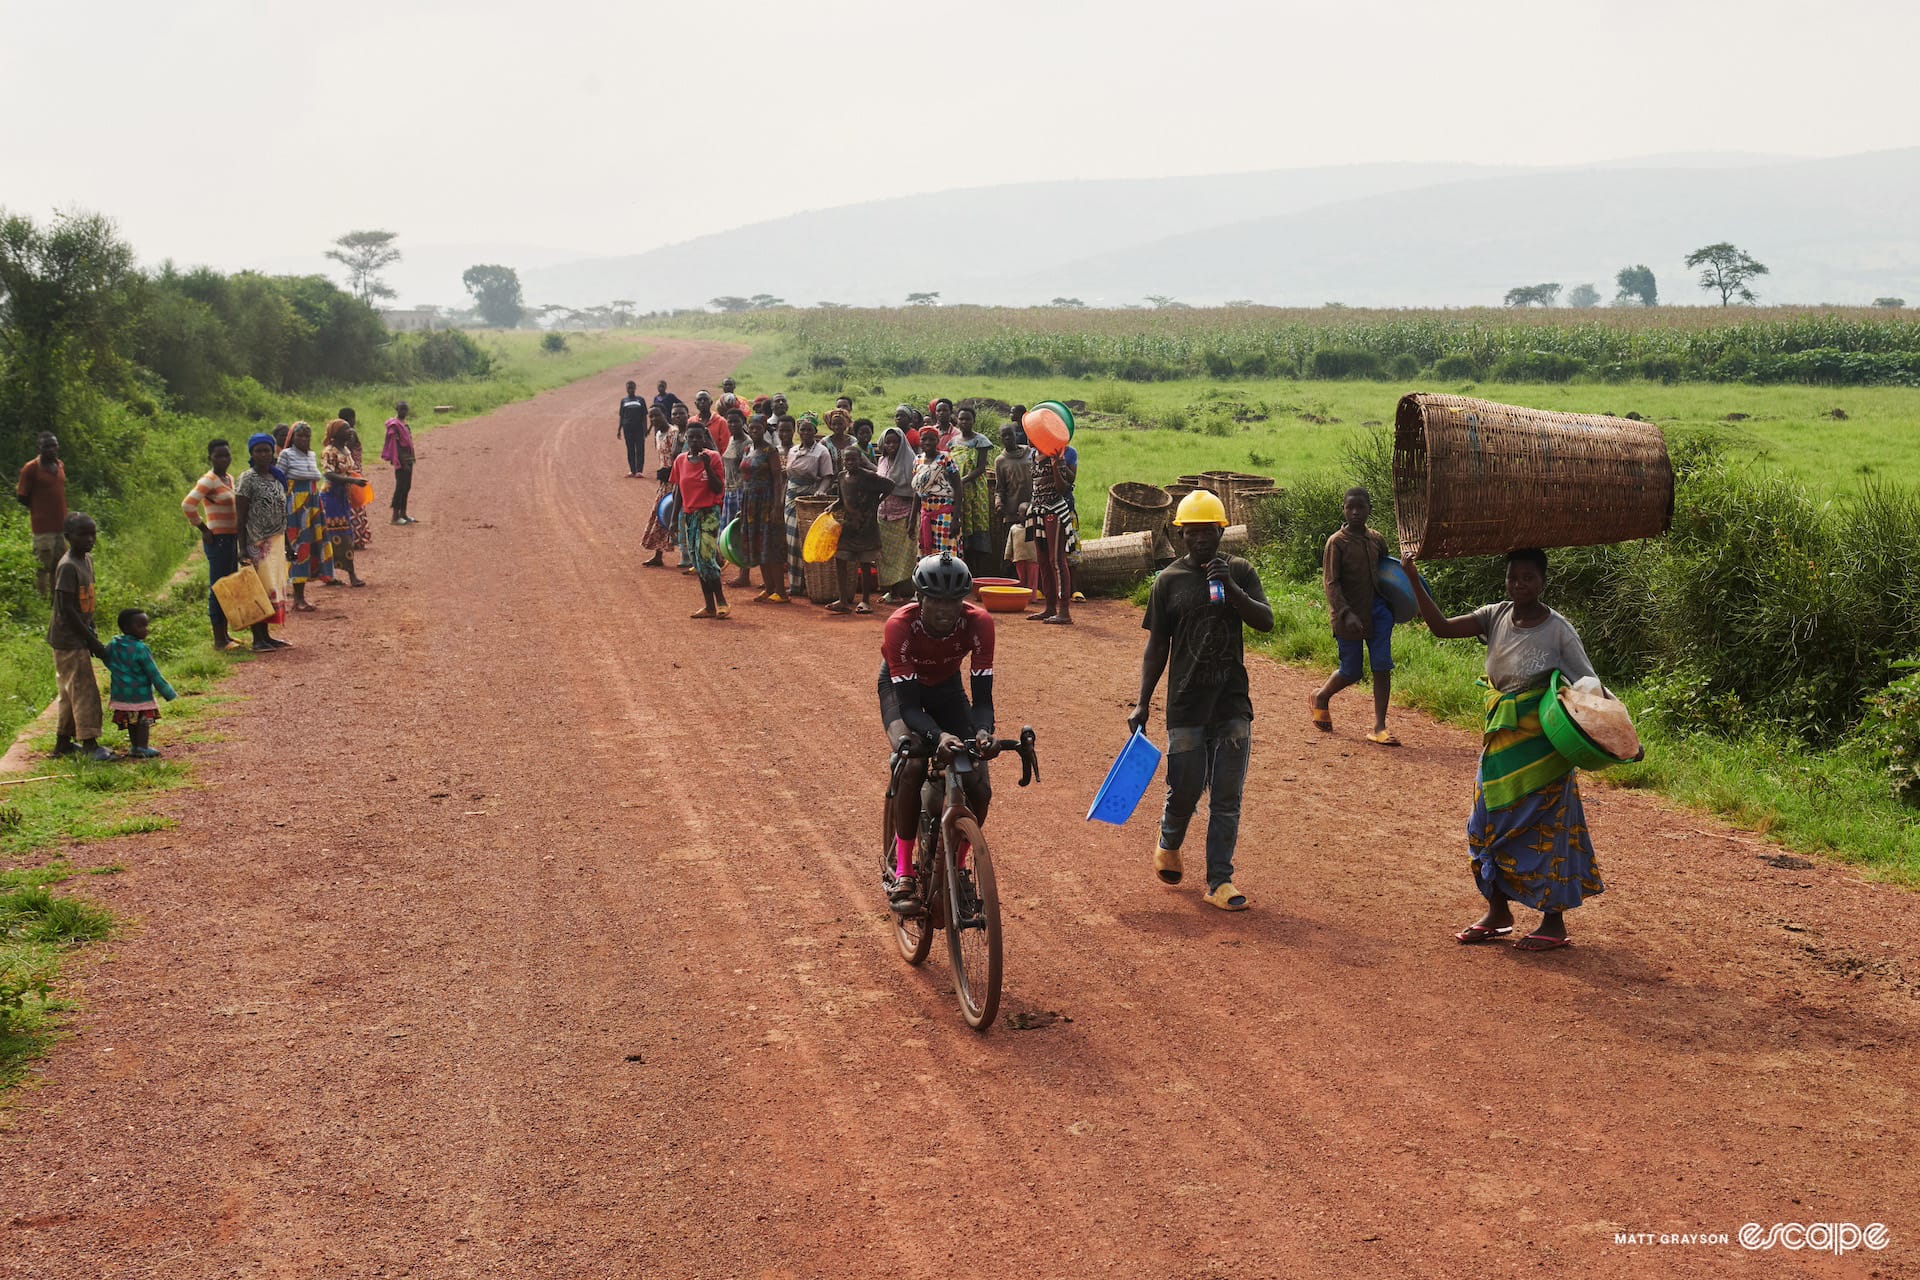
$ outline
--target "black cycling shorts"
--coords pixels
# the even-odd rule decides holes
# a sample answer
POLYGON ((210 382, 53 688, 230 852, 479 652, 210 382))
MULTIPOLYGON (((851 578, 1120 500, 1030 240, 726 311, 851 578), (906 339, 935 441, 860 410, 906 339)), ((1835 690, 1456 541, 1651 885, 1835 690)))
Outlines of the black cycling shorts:
MULTIPOLYGON (((944 732, 963 739, 975 736, 972 707, 964 688, 961 675, 957 672, 951 678, 936 685, 920 685, 920 706, 944 732)), ((878 692, 883 732, 891 722, 901 719, 895 686, 883 662, 878 675, 878 692)))

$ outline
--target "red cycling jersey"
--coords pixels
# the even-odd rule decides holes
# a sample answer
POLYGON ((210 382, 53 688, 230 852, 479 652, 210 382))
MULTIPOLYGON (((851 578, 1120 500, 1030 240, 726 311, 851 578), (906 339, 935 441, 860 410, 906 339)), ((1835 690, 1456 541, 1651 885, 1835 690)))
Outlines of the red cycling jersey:
POLYGON ((941 639, 930 635, 920 621, 921 605, 916 601, 897 610, 885 623, 881 653, 893 683, 916 679, 924 686, 938 685, 958 675, 962 660, 970 657, 971 673, 974 678, 993 675, 995 631, 993 616, 978 604, 966 601, 959 623, 951 634, 941 639))

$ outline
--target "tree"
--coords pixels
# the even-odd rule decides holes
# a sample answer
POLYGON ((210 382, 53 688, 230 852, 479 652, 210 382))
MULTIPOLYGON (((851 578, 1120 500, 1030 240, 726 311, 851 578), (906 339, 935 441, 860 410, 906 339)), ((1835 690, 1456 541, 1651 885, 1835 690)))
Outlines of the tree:
POLYGON ((1591 283, 1584 283, 1574 287, 1568 294, 1567 301, 1570 307, 1585 309, 1597 306, 1601 299, 1601 295, 1591 283))
POLYGON ((914 292, 906 295, 906 301, 908 305, 919 306, 935 306, 939 305, 940 294, 937 290, 933 292, 914 292))
POLYGON ((1258 305, 1253 299, 1235 299, 1226 301, 1223 306, 1227 308, 1239 309, 1246 308, 1250 308, 1258 305))
POLYGON ((1650 307, 1658 305, 1657 283, 1653 272, 1645 263, 1621 268, 1615 277, 1617 289, 1614 305, 1639 305, 1650 307))
POLYGON ((1552 307, 1556 301, 1562 286, 1557 282, 1549 282, 1513 288, 1506 293, 1504 301, 1507 307, 1523 307, 1537 305, 1544 307, 1552 307))
POLYGON ((1187 309, 1187 305, 1180 302, 1174 297, 1167 295, 1146 295, 1146 301, 1156 309, 1187 309))
POLYGON ((850 304, 843 303, 832 301, 821 301, 816 303, 817 308, 824 310, 839 310, 850 309, 850 304))
POLYGON ((709 299, 710 305, 723 312, 730 313, 743 312, 752 308, 752 301, 745 297, 734 295, 725 295, 709 299))
POLYGON ((356 230, 339 237, 334 243, 336 247, 327 251, 325 256, 347 266, 349 278, 349 291, 370 306, 374 299, 392 299, 396 293, 379 278, 379 273, 402 258, 401 251, 392 246, 398 233, 382 230, 356 230))
POLYGON ((476 264, 463 272, 463 284, 474 300, 477 309, 485 324, 491 327, 510 328, 518 326, 525 313, 520 282, 514 269, 499 264, 476 264))
POLYGON ((1086 309, 1087 305, 1081 298, 1056 296, 1050 302, 1050 307, 1065 309, 1086 309))
POLYGON ((1747 281, 1769 273, 1769 268, 1729 242, 1719 242, 1696 250, 1687 256, 1684 263, 1690 268, 1703 267, 1698 284, 1704 290, 1719 293, 1723 307, 1728 306, 1734 297, 1751 304, 1757 296, 1747 285, 1747 281))
MULTIPOLYGON (((0 213, 0 441, 13 457, 32 443, 40 430, 63 430, 67 414, 92 387, 113 392, 127 388, 135 370, 121 354, 138 320, 144 283, 134 268, 133 252, 107 217, 89 213, 58 213, 47 228, 38 227, 29 217, 0 213)), ((125 462, 85 455, 76 439, 69 458, 111 470, 125 462)))
POLYGON ((786 305, 785 299, 764 293, 752 295, 749 301, 752 310, 763 310, 786 305))
POLYGON ((1904 298, 1887 296, 1874 299, 1872 306, 1883 308, 1894 309, 1904 308, 1907 304, 1904 298))

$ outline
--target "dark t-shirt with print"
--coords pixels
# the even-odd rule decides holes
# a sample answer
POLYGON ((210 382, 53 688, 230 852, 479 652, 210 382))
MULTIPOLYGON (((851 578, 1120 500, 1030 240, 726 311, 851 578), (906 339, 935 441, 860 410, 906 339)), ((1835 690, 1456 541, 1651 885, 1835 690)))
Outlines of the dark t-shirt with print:
MULTIPOLYGON (((1166 721, 1169 728, 1204 726, 1253 716, 1244 661, 1243 623, 1230 604, 1210 601, 1206 575, 1184 556, 1160 572, 1152 586, 1143 627, 1152 634, 1170 640, 1166 721)), ((1227 556, 1229 576, 1250 598, 1266 601, 1256 569, 1245 559, 1227 556)))

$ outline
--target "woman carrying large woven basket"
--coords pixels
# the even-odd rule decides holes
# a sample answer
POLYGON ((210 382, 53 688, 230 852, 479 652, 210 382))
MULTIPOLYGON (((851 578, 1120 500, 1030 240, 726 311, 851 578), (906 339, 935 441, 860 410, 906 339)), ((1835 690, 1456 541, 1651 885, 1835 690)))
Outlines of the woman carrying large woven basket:
POLYGON ((1548 741, 1540 721, 1541 704, 1555 669, 1570 681, 1595 674, 1573 625, 1541 601, 1548 575, 1545 551, 1521 550, 1507 554, 1507 599, 1449 619, 1434 605, 1410 555, 1403 561, 1423 619, 1436 638, 1482 638, 1487 644, 1485 721, 1474 802, 1466 827, 1476 884, 1489 905, 1480 919, 1454 935, 1463 946, 1496 941, 1513 933, 1515 901, 1542 912, 1539 928, 1512 944, 1521 951, 1549 951, 1570 946, 1563 914, 1603 890, 1573 767, 1548 741))

